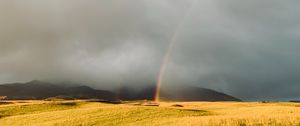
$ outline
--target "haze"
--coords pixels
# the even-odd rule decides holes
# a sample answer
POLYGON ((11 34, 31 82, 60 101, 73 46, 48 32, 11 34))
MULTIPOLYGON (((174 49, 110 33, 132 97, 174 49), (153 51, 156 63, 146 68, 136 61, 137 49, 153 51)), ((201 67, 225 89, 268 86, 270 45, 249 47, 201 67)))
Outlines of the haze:
POLYGON ((229 94, 245 100, 287 100, 300 98, 300 77, 300 41, 300 17, 298 16, 300 1, 292 0, 253 0, 249 1, 231 0, 118 0, 90 0, 86 1, 80 0, 0 0, 0 83, 24 82, 32 80, 65 81, 88 84, 94 87, 111 89, 120 85, 124 85, 140 87, 155 84, 162 61, 175 30, 179 30, 176 39, 176 43, 167 66, 162 85, 196 85, 200 87, 209 88, 229 94), (178 27, 182 22, 182 27, 178 27))

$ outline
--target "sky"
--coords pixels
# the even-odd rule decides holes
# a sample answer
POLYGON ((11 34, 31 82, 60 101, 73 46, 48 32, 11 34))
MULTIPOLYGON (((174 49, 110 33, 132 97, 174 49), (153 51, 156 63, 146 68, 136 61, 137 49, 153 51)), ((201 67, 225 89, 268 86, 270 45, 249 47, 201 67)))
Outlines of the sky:
POLYGON ((300 1, 294 0, 251 0, 246 1, 236 0, 109 0, 90 0, 86 1, 80 0, 0 0, 0 83, 24 82, 34 80, 59 81, 67 81, 87 84, 99 88, 113 88, 123 85, 127 85, 139 87, 155 84, 164 56, 172 38, 175 38, 175 43, 168 62, 162 85, 194 85, 219 91, 235 96, 244 100, 287 100, 300 99, 300 48, 300 17, 298 16, 300 1))

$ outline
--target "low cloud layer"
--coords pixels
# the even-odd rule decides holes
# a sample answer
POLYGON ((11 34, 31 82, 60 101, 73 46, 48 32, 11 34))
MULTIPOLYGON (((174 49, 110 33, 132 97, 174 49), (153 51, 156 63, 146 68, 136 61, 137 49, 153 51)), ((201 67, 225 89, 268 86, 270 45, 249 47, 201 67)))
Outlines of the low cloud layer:
POLYGON ((163 81, 163 85, 195 85, 213 89, 227 93, 245 100, 287 100, 299 98, 300 80, 300 52, 298 48, 300 44, 300 19, 298 15, 300 2, 292 0, 285 1, 277 0, 267 0, 263 1, 255 0, 250 1, 228 0, 189 0, 185 1, 179 0, 127 0, 123 1, 107 0, 91 0, 87 1, 75 0, 50 0, 46 1, 32 0, 12 0, 0 2, 0 83, 29 81, 34 79, 56 81, 71 81, 91 84, 95 87, 113 88, 122 85, 132 85, 143 86, 151 84, 155 84, 161 62, 167 47, 175 31, 179 29, 176 43, 163 81))

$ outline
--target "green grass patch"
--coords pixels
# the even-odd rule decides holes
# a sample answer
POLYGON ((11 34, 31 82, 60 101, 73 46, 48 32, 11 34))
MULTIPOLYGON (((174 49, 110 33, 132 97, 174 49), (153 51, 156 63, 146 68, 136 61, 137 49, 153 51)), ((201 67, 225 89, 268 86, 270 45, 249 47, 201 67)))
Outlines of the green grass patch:
POLYGON ((41 112, 52 111, 60 110, 71 109, 80 105, 79 103, 71 102, 65 102, 67 103, 59 102, 53 102, 49 103, 38 104, 30 105, 18 105, 14 106, 0 107, 0 118, 11 116, 27 114, 37 113, 41 112))

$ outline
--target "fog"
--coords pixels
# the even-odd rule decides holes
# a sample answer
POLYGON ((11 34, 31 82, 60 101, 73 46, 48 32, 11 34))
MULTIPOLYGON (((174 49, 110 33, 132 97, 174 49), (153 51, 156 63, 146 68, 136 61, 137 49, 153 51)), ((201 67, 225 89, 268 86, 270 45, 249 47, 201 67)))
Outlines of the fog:
POLYGON ((162 61, 171 40, 174 36, 175 31, 178 30, 175 45, 168 63, 162 85, 195 85, 200 87, 209 88, 229 94, 245 100, 287 100, 300 98, 300 77, 300 41, 300 17, 298 16, 300 1, 290 0, 285 1, 277 0, 253 0, 249 1, 231 0, 126 0, 119 1, 115 0, 90 0, 86 1, 80 0, 25 0, 0 0, 0 83, 24 82, 34 80, 57 81, 67 81, 86 84, 98 88, 112 89, 121 85, 141 87, 155 84, 162 61))

